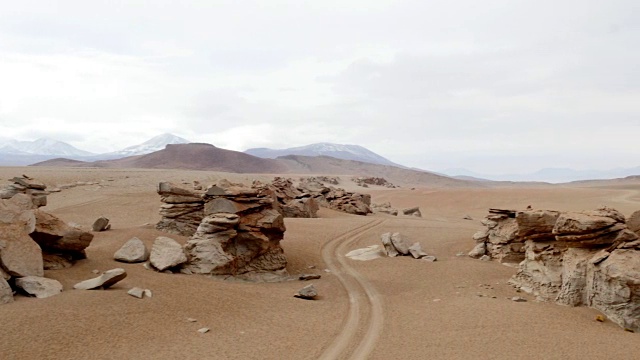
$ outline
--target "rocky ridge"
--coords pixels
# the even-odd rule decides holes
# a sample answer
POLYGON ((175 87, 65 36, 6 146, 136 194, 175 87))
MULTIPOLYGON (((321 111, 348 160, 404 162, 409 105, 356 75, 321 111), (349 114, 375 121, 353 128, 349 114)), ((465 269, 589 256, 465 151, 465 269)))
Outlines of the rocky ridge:
POLYGON ((629 230, 624 215, 612 208, 602 207, 593 211, 575 212, 564 212, 549 210, 527 210, 523 211, 491 209, 489 215, 481 222, 485 227, 472 236, 478 243, 468 255, 475 258, 485 257, 516 266, 518 270, 509 282, 523 291, 533 294, 540 300, 573 306, 589 306, 603 312, 610 319, 622 327, 631 331, 640 331, 640 233, 629 230))

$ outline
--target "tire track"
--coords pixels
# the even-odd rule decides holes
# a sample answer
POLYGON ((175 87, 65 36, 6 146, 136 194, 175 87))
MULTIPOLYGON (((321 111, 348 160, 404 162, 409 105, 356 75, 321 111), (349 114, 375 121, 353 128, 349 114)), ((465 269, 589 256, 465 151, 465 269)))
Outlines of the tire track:
POLYGON ((335 274, 349 295, 349 307, 347 317, 340 332, 318 358, 324 360, 347 359, 365 359, 373 349, 376 341, 383 329, 383 306, 381 298, 373 285, 350 266, 344 256, 345 249, 365 233, 382 225, 386 221, 383 219, 375 220, 351 230, 325 244, 322 249, 322 256, 328 268, 335 274), (359 338, 357 336, 360 329, 366 329, 363 335, 359 338), (363 318, 362 313, 368 309, 369 318, 363 318), (355 345, 355 351, 349 352, 355 345))

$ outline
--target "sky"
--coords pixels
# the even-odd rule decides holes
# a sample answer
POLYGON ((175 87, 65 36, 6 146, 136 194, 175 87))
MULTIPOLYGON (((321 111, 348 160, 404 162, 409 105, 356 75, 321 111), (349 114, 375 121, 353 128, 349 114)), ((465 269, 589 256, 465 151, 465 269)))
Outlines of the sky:
POLYGON ((604 169, 640 166, 640 2, 633 0, 520 0, 436 0, 430 1, 350 0, 134 1, 0 1, 0 136, 21 140, 50 137, 96 153, 118 150, 166 132, 236 151, 254 147, 283 148, 323 142, 361 145, 400 164, 436 171, 461 167, 484 174, 525 173, 550 166, 579 169, 604 169))

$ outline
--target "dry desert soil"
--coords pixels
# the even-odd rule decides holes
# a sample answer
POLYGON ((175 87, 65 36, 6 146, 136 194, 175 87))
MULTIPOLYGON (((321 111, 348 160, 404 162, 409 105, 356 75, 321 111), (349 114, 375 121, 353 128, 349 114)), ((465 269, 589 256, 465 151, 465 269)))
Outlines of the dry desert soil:
MULTIPOLYGON (((0 359, 533 359, 640 359, 640 335, 626 332, 611 322, 595 322, 598 311, 539 302, 506 284, 516 269, 493 262, 486 262, 455 255, 473 248, 473 237, 489 207, 522 209, 529 205, 536 209, 590 210, 604 204, 616 208, 627 216, 640 208, 640 181, 587 183, 552 186, 454 187, 415 184, 396 189, 378 187, 358 188, 344 180, 342 186, 370 193, 374 202, 390 201, 394 207, 420 206, 423 218, 397 217, 379 214, 362 217, 321 209, 318 219, 286 219, 286 238, 281 242, 288 259, 289 274, 318 273, 323 278, 311 281, 319 291, 319 298, 312 302, 291 296, 308 282, 251 283, 192 275, 157 273, 140 265, 114 262, 113 253, 134 235, 150 246, 157 236, 164 235, 152 226, 159 220, 160 199, 154 190, 159 181, 214 183, 221 178, 248 183, 253 179, 270 180, 272 175, 231 174, 199 171, 72 168, 0 168, 0 183, 23 172, 51 186, 78 181, 97 181, 99 185, 80 186, 49 195, 45 210, 88 229, 96 218, 103 215, 111 220, 112 230, 96 234, 87 252, 88 258, 68 269, 45 272, 45 276, 59 280, 64 286, 63 293, 43 300, 16 295, 14 303, 0 306, 0 359), (385 232, 401 232, 439 260, 433 263, 404 257, 358 261, 343 257, 347 251, 380 243, 380 235, 385 232), (95 276, 93 270, 103 271, 119 267, 126 269, 128 276, 110 289, 90 291, 72 290, 75 283, 95 276), (126 294, 132 286, 152 289, 153 298, 137 299, 126 294), (514 296, 523 296, 528 302, 512 302, 514 296), (206 334, 196 332, 203 326, 211 330, 206 334), (469 214, 474 220, 462 219, 469 214)), ((168 235, 182 243, 185 237, 168 235)))

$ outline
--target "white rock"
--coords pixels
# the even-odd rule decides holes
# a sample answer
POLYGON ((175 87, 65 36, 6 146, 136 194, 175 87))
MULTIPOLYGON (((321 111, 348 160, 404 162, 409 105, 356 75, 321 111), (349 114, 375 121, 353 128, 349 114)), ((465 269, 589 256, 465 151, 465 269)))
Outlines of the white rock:
POLYGON ((202 328, 196 331, 200 332, 198 333, 204 334, 210 331, 210 329, 205 327, 206 328, 202 328))
POLYGON ((409 252, 415 259, 419 259, 424 257, 428 255, 427 253, 423 251, 419 242, 415 242, 414 244, 409 247, 409 252))
POLYGON ((354 260, 358 260, 363 261, 371 260, 383 257, 385 255, 382 251, 380 245, 373 245, 368 247, 354 250, 348 252, 345 256, 350 258, 354 260))
POLYGON ((398 251, 396 249, 392 243, 391 238, 391 233, 385 233, 381 235, 381 241, 384 247, 387 256, 391 257, 395 257, 399 255, 398 251))
POLYGON ((27 276, 25 277, 17 278, 15 283, 17 287, 22 289, 29 294, 37 297, 38 298, 45 298, 59 294, 63 290, 63 286, 59 281, 42 277, 34 276, 27 276))
POLYGON ((147 298, 152 298, 152 291, 148 289, 145 289, 144 292, 144 296, 149 297, 147 298))
POLYGON ((393 245, 400 254, 405 255, 409 255, 409 251, 410 245, 407 239, 401 234, 396 232, 391 235, 391 241, 393 245))

